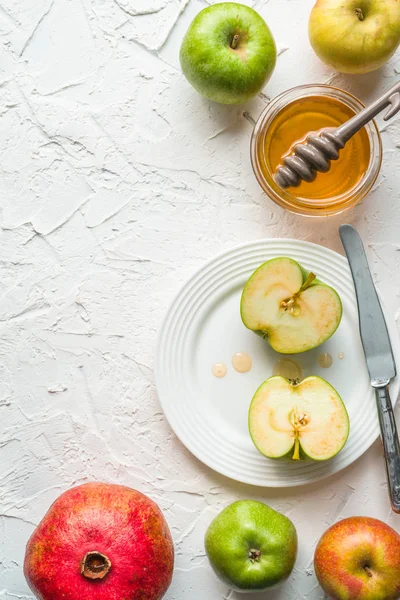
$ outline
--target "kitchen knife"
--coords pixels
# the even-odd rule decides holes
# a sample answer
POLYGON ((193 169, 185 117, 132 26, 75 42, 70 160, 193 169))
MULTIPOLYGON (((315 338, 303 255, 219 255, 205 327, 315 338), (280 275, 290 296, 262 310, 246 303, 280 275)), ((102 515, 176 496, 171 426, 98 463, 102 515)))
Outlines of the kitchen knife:
POLYGON ((386 465, 389 491, 393 511, 400 514, 400 445, 389 390, 390 381, 396 376, 396 367, 386 323, 373 281, 362 241, 357 231, 350 225, 341 225, 339 232, 349 262, 354 282, 358 305, 360 333, 372 386, 376 391, 377 406, 386 465))

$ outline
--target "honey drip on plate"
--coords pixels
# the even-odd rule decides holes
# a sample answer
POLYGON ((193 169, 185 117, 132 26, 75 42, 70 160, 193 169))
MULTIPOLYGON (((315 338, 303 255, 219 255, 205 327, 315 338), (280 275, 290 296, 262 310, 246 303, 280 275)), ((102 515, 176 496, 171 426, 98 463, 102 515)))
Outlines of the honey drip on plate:
POLYGON ((319 354, 317 359, 318 363, 321 368, 328 368, 332 366, 333 360, 331 354, 327 353, 323 353, 319 354))
POLYGON ((215 363, 212 368, 212 373, 215 377, 220 378, 224 378, 227 373, 227 366, 223 363, 215 363))
POLYGON ((300 383, 303 379, 303 372, 301 367, 295 360, 288 358, 281 358, 275 365, 273 371, 273 375, 278 376, 284 377, 293 383, 300 383))
POLYGON ((245 373, 251 370, 252 366, 252 360, 250 356, 246 353, 242 352, 237 352, 232 358, 232 365, 237 372, 241 373, 245 373))

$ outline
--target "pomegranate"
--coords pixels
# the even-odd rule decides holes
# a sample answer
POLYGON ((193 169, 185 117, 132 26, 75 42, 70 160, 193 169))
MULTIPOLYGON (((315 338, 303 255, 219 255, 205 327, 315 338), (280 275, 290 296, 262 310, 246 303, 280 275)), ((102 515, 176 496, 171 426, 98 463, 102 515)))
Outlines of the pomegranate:
POLYGON ((24 566, 25 577, 34 594, 41 600, 158 600, 163 597, 171 582, 174 559, 173 543, 168 526, 158 506, 142 493, 123 486, 100 483, 90 483, 71 489, 63 494, 55 501, 30 538, 27 545, 24 566))

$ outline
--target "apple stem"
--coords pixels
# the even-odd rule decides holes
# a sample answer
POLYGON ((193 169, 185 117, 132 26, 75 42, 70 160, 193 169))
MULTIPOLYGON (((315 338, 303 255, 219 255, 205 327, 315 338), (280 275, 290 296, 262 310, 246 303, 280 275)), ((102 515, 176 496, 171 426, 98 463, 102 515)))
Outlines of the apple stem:
POLYGON ((299 291, 297 294, 299 294, 307 289, 313 282, 316 278, 316 276, 315 274, 310 272, 308 276, 306 281, 304 282, 299 291))
POLYGON ((232 49, 236 49, 238 45, 239 41, 239 35, 237 34, 235 34, 231 42, 231 47, 232 49))
POLYGON ((80 568, 81 575, 87 579, 94 580, 100 580, 105 578, 109 572, 111 568, 111 562, 108 557, 97 551, 90 551, 92 552, 87 552, 81 562, 81 570, 80 568))
POLYGON ((364 16, 363 12, 361 8, 356 8, 356 10, 355 11, 357 16, 360 21, 363 21, 365 17, 364 16))
POLYGON ((295 442, 294 451, 291 459, 297 461, 300 460, 300 449, 299 436, 297 431, 296 430, 295 438, 295 442))
POLYGON ((373 574, 369 566, 365 566, 364 569, 368 576, 368 577, 372 577, 373 575, 373 574))

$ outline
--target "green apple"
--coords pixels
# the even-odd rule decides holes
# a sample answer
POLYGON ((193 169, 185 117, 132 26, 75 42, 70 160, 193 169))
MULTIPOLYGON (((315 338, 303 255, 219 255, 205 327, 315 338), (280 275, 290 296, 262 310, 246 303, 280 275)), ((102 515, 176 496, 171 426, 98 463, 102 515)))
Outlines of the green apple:
POLYGON ((200 94, 209 99, 222 104, 237 104, 245 102, 258 93, 270 78, 276 63, 276 46, 272 35, 266 23, 256 11, 244 5, 232 2, 223 2, 205 8, 195 17, 184 38, 180 52, 180 61, 183 72, 187 79, 200 94))
POLYGON ((287 578, 293 570, 297 553, 297 534, 294 525, 288 518, 261 502, 249 500, 243 500, 234 503, 227 507, 212 521, 205 535, 205 547, 207 555, 212 567, 219 578, 232 588, 238 591, 263 591, 278 584, 287 578))
POLYGON ((400 537, 398 533, 384 522, 368 517, 350 517, 335 524, 324 533, 317 545, 314 557, 315 574, 323 590, 334 600, 397 600, 400 596, 400 537))
POLYGON ((377 69, 387 62, 396 50, 400 43, 400 5, 398 0, 317 0, 310 16, 309 25, 309 35, 311 44, 318 57, 328 65, 343 73, 367 73, 377 69))
POLYGON ((254 272, 244 287, 241 299, 241 317, 245 326, 267 340, 273 349, 284 354, 300 353, 317 347, 333 335, 340 323, 342 315, 342 304, 337 292, 331 287, 319 281, 313 273, 307 273, 293 258, 279 257, 263 264, 254 272))
POLYGON ((316 376, 308 377, 295 386, 282 376, 275 376, 266 380, 258 389, 252 400, 249 411, 249 431, 254 444, 261 453, 270 459, 290 458, 294 460, 308 458, 318 461, 325 461, 337 455, 346 443, 349 433, 349 417, 343 402, 337 391, 325 380, 316 376))

